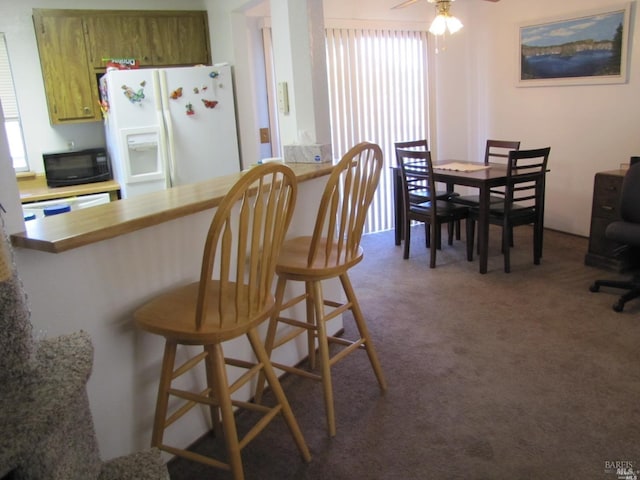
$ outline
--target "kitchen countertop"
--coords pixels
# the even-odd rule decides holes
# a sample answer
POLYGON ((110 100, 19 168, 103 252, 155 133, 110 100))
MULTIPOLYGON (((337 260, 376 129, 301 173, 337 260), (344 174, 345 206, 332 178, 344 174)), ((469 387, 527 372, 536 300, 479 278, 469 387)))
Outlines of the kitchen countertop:
MULTIPOLYGON (((58 253, 80 247, 202 211, 216 207, 241 174, 233 174, 214 179, 130 198, 54 216, 29 221, 25 223, 25 231, 11 235, 12 246, 54 253, 58 253)), ((332 163, 314 164, 288 164, 296 174, 299 183, 330 174, 333 168, 332 163)))
POLYGON ((78 185, 52 188, 47 186, 45 174, 36 174, 36 175, 18 178, 18 186, 20 194, 20 199, 23 204, 48 200, 86 195, 100 193, 109 193, 111 201, 119 199, 120 187, 118 183, 112 180, 78 185))

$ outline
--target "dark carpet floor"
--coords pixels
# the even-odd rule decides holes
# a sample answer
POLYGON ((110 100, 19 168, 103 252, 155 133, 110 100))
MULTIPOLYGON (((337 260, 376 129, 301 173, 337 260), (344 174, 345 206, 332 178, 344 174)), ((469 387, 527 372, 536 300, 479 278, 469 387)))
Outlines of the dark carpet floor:
MULTIPOLYGON (((532 265, 530 228, 516 228, 511 274, 503 273, 498 230, 492 230, 488 274, 479 275, 477 261, 466 262, 463 241, 439 250, 437 268, 429 269, 422 228, 414 227, 411 258, 403 261, 401 247, 394 246, 392 231, 364 236, 365 260, 351 271, 352 280, 371 330, 390 387, 382 395, 364 353, 356 353, 333 368, 337 424, 337 437, 327 437, 320 384, 296 377, 286 376, 282 382, 314 458, 308 465, 301 460, 283 421, 279 418, 242 452, 246 479, 474 479, 479 480, 534 479, 619 480, 612 462, 629 462, 640 470, 640 301, 630 303, 622 314, 611 311, 618 292, 604 289, 599 293, 588 292, 589 285, 595 278, 625 277, 583 265, 587 239, 546 230, 542 265, 532 265)), ((232 478, 228 473, 179 458, 169 463, 171 480, 232 478)), ((222 451, 220 442, 206 436, 193 448, 208 453, 222 451)), ((352 318, 345 314, 345 338, 353 333, 352 318)), ((251 415, 238 414, 239 425, 248 424, 251 415)))

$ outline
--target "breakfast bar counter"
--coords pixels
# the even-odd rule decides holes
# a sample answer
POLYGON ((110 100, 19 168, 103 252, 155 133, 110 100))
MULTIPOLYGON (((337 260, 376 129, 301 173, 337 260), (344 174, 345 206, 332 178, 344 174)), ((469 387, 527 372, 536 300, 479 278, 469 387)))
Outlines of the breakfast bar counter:
MULTIPOLYGON (((38 339, 84 331, 90 335, 94 346, 94 363, 87 387, 101 458, 106 460, 146 448, 150 444, 154 410, 148 407, 155 402, 164 341, 134 328, 133 312, 149 299, 164 291, 197 280, 200 274, 204 241, 217 206, 240 174, 224 177, 25 222, 25 231, 11 234, 15 263, 27 297, 33 329, 38 339)), ((328 164, 290 164, 299 181, 297 199, 293 217, 287 233, 290 237, 311 234, 326 181, 333 167, 328 164)), ((210 429, 205 411, 195 409, 168 433, 167 442, 185 446, 210 429)), ((236 339, 228 347, 235 358, 252 361, 252 351, 247 341, 236 339)), ((300 362, 303 350, 292 344, 279 353, 279 362, 294 365, 300 362)), ((327 295, 341 295, 340 282, 328 281, 323 287, 327 295)), ((250 384, 236 391, 237 399, 248 400, 251 395, 250 384)), ((332 334, 342 329, 342 316, 338 315, 329 327, 332 334)), ((195 347, 186 347, 177 354, 184 361, 195 347)), ((306 314, 303 309, 291 311, 293 319, 306 314)), ((197 379, 191 379, 197 392, 204 388, 197 379)), ((301 293, 291 286, 286 295, 296 295, 301 293)), ((230 368, 229 375, 233 379, 239 372, 230 368)))
MULTIPOLYGON (((140 196, 46 218, 26 222, 26 231, 11 235, 13 246, 53 253, 58 253, 117 236, 201 211, 216 207, 241 174, 233 174, 214 179, 151 193, 140 196)), ((312 164, 288 164, 295 172, 299 183, 329 174, 332 169, 332 163, 312 164)))

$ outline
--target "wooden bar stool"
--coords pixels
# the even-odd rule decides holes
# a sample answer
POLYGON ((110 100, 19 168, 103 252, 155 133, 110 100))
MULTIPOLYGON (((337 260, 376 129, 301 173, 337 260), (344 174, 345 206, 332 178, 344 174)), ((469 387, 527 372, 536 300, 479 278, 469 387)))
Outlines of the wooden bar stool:
MULTIPOLYGON (((370 143, 361 143, 349 150, 335 167, 326 185, 318 212, 312 236, 297 237, 286 241, 283 245, 276 268, 278 279, 276 291, 276 307, 270 321, 264 346, 270 356, 272 351, 306 332, 309 366, 308 370, 272 362, 276 368, 322 382, 329 435, 334 436, 336 432, 332 384, 330 367, 358 349, 365 349, 381 389, 386 390, 386 382, 366 324, 348 275, 348 270, 362 260, 363 252, 360 243, 367 212, 378 184, 383 161, 380 147, 370 143), (354 341, 327 335, 326 322, 348 310, 352 312, 360 337, 354 341), (321 281, 339 277, 347 301, 341 302, 324 299, 321 281), (302 301, 306 303, 307 319, 303 321, 281 317, 280 312, 302 301), (305 282, 305 292, 283 304, 283 300, 287 281, 305 282), (288 324, 291 328, 276 340, 277 323, 288 324), (337 344, 340 351, 331 356, 328 343, 337 344), (319 372, 316 371, 316 341, 319 354, 319 372), (332 307, 325 312, 325 306, 332 307)), ((255 401, 260 403, 265 381, 260 377, 256 390, 255 401)))
POLYGON ((209 229, 204 249, 200 280, 171 290, 156 297, 138 309, 134 315, 135 323, 142 329, 165 337, 165 347, 151 444, 167 452, 232 472, 234 479, 244 478, 240 451, 278 414, 282 414, 305 461, 310 461, 310 453, 256 329, 258 325, 271 316, 274 306, 272 286, 278 254, 293 213, 297 191, 296 178, 291 169, 283 164, 271 163, 255 167, 244 174, 228 193, 218 207, 209 229), (228 458, 223 461, 165 444, 163 438, 166 429, 197 404, 206 404, 211 412, 214 431, 219 434, 222 427, 228 458), (233 400, 231 395, 259 373, 266 379, 277 401, 275 406, 269 407, 233 400), (207 386, 201 393, 172 388, 172 382, 201 363, 205 361, 207 386), (253 362, 225 357, 222 342, 246 335, 258 361, 253 362), (239 440, 234 418, 234 407, 251 409, 262 414, 261 419, 239 440), (174 364, 178 344, 203 346, 203 351, 177 368, 174 364), (226 365, 243 368, 247 371, 230 385, 227 376, 226 365), (185 401, 171 415, 167 416, 170 396, 185 401))

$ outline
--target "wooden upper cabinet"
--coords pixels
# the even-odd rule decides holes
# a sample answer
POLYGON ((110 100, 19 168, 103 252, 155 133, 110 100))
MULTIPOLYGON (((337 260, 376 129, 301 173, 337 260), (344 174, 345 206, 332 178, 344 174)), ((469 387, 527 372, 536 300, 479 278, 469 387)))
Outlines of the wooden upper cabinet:
POLYGON ((95 78, 86 63, 86 47, 82 19, 75 17, 42 14, 44 15, 34 15, 34 25, 37 40, 46 96, 50 117, 52 123, 73 123, 100 120, 100 112, 95 78))
POLYGON ((90 64, 94 69, 104 69, 109 58, 134 58, 138 60, 141 66, 153 65, 150 45, 148 39, 147 21, 146 17, 116 14, 105 14, 101 15, 84 16, 84 21, 86 28, 89 50, 90 64))
POLYGON ((142 67, 211 64, 207 13, 203 11, 90 10, 34 9, 33 16, 51 124, 61 124, 102 120, 99 105, 98 78, 104 72, 108 59, 136 59, 142 67))
POLYGON ((161 12, 147 11, 117 12, 94 14, 85 16, 85 29, 88 40, 91 65, 95 68, 104 68, 108 58, 132 58, 138 60, 140 66, 160 66, 204 64, 210 63, 208 26, 206 12, 199 11, 161 12))
POLYGON ((205 12, 195 12, 191 14, 186 14, 179 16, 157 16, 149 18, 150 40, 153 46, 153 64, 158 65, 183 65, 210 64, 208 24, 205 12))

